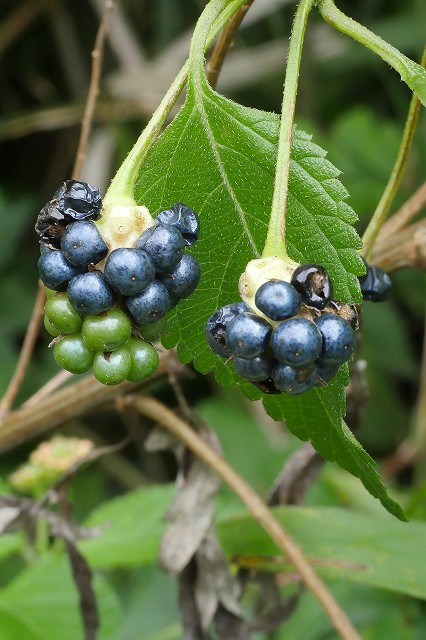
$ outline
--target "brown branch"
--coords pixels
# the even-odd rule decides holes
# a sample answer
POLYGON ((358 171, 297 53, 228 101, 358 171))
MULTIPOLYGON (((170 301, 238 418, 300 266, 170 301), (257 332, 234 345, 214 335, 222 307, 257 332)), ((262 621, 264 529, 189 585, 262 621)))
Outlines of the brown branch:
POLYGON ((379 242, 390 236, 395 234, 412 221, 415 216, 426 206, 426 182, 417 189, 417 190, 391 218, 385 223, 380 232, 378 239, 379 242))
POLYGON ((34 346, 38 336, 41 320, 43 316, 45 295, 43 285, 39 282, 39 287, 32 313, 28 326, 15 370, 4 395, 0 403, 0 429, 2 426, 2 422, 5 416, 9 411, 12 404, 19 390, 33 352, 34 346))
POLYGON ((281 525, 262 500, 253 490, 219 454, 195 433, 191 427, 158 401, 150 397, 127 397, 125 402, 133 408, 161 425, 174 435, 190 449, 206 464, 216 472, 219 476, 235 493, 247 507, 254 517, 282 552, 287 555, 296 568, 305 584, 321 604, 338 633, 346 640, 360 640, 360 637, 345 614, 322 581, 317 576, 298 546, 289 534, 281 525))
POLYGON ((379 236, 378 241, 374 247, 371 262, 389 272, 404 267, 414 267, 422 270, 426 270, 426 219, 403 228, 395 234, 383 236, 379 236))
POLYGON ((94 112, 99 92, 99 88, 105 39, 107 33, 109 20, 116 0, 106 0, 103 16, 97 34, 94 48, 92 52, 92 70, 90 83, 86 105, 82 120, 81 132, 74 166, 72 174, 72 179, 78 179, 81 173, 86 153, 87 146, 92 126, 94 112))
POLYGON ((245 5, 242 6, 223 29, 216 43, 210 58, 207 64, 206 69, 207 80, 213 88, 215 88, 226 56, 229 49, 233 42, 236 33, 244 17, 252 4, 254 0, 248 0, 245 5))
POLYGON ((58 391, 35 405, 24 406, 6 416, 0 430, 0 454, 50 431, 64 422, 79 417, 111 403, 119 396, 133 391, 138 387, 145 387, 155 380, 167 373, 167 364, 165 356, 161 354, 159 367, 153 376, 139 385, 129 382, 124 382, 115 386, 106 386, 98 382, 93 377, 88 376, 58 391))

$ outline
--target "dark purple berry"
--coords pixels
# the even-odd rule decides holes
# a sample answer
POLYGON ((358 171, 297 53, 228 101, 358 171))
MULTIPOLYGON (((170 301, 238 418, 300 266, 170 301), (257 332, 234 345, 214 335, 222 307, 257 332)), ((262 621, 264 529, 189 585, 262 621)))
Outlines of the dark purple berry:
POLYGON ((308 306, 311 306, 320 310, 324 309, 333 296, 333 288, 328 274, 325 268, 316 264, 309 263, 300 266, 295 270, 292 276, 291 283, 300 294, 303 303, 308 306))
POLYGON ((292 285, 284 281, 276 280, 271 280, 261 285, 257 291, 255 297, 255 303, 258 309, 266 316, 274 321, 284 320, 297 314, 300 309, 300 295, 292 285))
POLYGON ((140 293, 134 296, 126 297, 123 299, 125 305, 134 319, 139 324, 148 324, 156 322, 162 318, 170 309, 170 298, 166 287, 158 280, 154 280, 149 286, 140 293))
POLYGON ((97 315, 112 308, 115 301, 114 293, 103 277, 99 272, 89 272, 78 275, 71 280, 68 286, 68 296, 72 306, 79 313, 85 315, 97 315))
POLYGON ((389 296, 391 288, 391 282, 390 278, 386 272, 380 268, 369 264, 364 260, 367 270, 366 274, 358 277, 360 284, 363 300, 374 302, 381 302, 387 300, 389 296))
POLYGON ((156 218, 156 222, 174 226, 179 230, 183 237, 184 241, 187 246, 193 245, 198 240, 199 232, 199 220, 197 214, 192 209, 181 203, 176 203, 168 210, 162 211, 156 218))
POLYGON ((207 341, 210 347, 215 353, 224 358, 230 357, 232 353, 227 343, 227 331, 230 324, 238 314, 249 311, 249 307, 243 302, 228 304, 221 308, 212 315, 208 320, 206 324, 205 331, 207 341))
POLYGON ((227 333, 227 341, 232 353, 240 358, 252 359, 264 352, 268 345, 272 332, 272 327, 266 320, 252 313, 244 313, 236 316, 229 326, 227 333))
POLYGON ((303 367, 313 364, 321 352, 322 344, 322 337, 316 325, 308 319, 300 317, 296 317, 283 322, 274 330, 271 342, 272 351, 274 355, 280 363, 290 365, 293 367, 303 367))
POLYGON ((142 249, 150 256, 154 263, 157 272, 168 272, 176 267, 183 255, 185 247, 184 239, 178 229, 172 226, 159 223, 154 226, 147 229, 136 242, 136 249, 142 249))
POLYGON ((342 364, 349 359, 353 351, 355 343, 355 334, 349 323, 339 316, 335 314, 325 314, 316 319, 315 323, 321 333, 323 340, 323 345, 320 357, 323 364, 342 364))
POLYGON ((151 284, 155 276, 155 269, 154 264, 149 255, 145 252, 139 249, 125 248, 118 248, 111 252, 105 264, 104 271, 104 276, 108 283, 117 291, 126 296, 131 296, 139 294, 151 284))
POLYGON ((183 299, 191 295, 197 286, 200 279, 200 266, 196 258, 189 254, 184 254, 182 258, 175 268, 168 273, 159 275, 159 280, 165 285, 169 292, 179 299, 183 299))
POLYGON ((297 369, 285 364, 277 364, 274 368, 272 374, 272 378, 277 388, 289 395, 299 395, 306 392, 315 385, 317 378, 317 371, 315 366, 306 368, 297 369))
POLYGON ((64 254, 70 263, 79 267, 86 267, 91 263, 96 264, 107 255, 108 248, 93 221, 82 220, 84 221, 75 222, 68 225, 62 235, 61 240, 61 248, 64 254))
POLYGON ((38 261, 38 268, 41 280, 49 288, 56 291, 62 291, 66 289, 70 280, 79 274, 81 270, 68 262, 65 256, 61 251, 45 248, 42 253, 38 261))
POLYGON ((250 381, 262 381, 267 379, 271 376, 273 364, 273 359, 268 355, 262 354, 250 360, 237 357, 233 359, 234 366, 238 374, 242 377, 250 381))

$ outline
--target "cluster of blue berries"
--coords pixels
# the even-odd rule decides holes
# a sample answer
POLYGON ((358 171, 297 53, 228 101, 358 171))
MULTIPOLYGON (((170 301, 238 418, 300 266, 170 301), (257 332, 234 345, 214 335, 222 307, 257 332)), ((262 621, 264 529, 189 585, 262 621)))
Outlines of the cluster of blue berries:
POLYGON ((295 269, 290 282, 274 279, 266 281, 257 289, 254 300, 255 311, 243 302, 234 303, 221 308, 208 319, 206 326, 206 335, 209 346, 220 356, 232 361, 237 373, 257 386, 265 393, 286 393, 290 395, 302 394, 317 384, 325 385, 335 376, 341 365, 349 359, 354 349, 354 330, 357 326, 358 316, 355 307, 334 301, 332 285, 328 273, 322 266, 314 264, 304 264, 295 269))
POLYGON ((60 365, 75 373, 82 373, 92 367, 96 378, 107 384, 114 384, 126 378, 136 381, 137 375, 128 374, 135 363, 128 343, 136 348, 135 338, 153 340, 162 333, 166 314, 182 299, 186 298, 195 290, 200 278, 199 262, 192 255, 185 253, 185 248, 195 243, 199 234, 199 221, 196 213, 181 203, 177 203, 157 216, 155 223, 142 233, 133 247, 120 247, 110 250, 94 222, 101 217, 102 203, 98 189, 82 182, 69 180, 65 182, 46 206, 41 210, 35 229, 40 237, 41 255, 38 264, 40 276, 49 293, 46 309, 46 329, 55 336, 54 355, 60 365), (117 351, 124 348, 124 363, 115 363, 117 351), (71 318, 71 327, 67 326, 66 318, 71 318), (103 261, 103 271, 98 264, 103 261))

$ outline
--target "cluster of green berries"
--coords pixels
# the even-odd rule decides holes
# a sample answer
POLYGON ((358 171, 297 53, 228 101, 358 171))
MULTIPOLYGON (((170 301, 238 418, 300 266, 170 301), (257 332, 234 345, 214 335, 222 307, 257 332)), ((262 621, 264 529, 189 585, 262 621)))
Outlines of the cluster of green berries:
POLYGON ((197 215, 188 207, 179 203, 160 213, 154 222, 148 214, 148 225, 135 239, 134 246, 112 246, 104 238, 95 222, 101 218, 102 204, 98 189, 82 182, 69 180, 64 183, 51 200, 41 211, 35 228, 40 238, 41 254, 38 264, 40 277, 46 287, 45 328, 55 338, 52 342, 55 359, 60 366, 73 373, 83 373, 92 368, 96 379, 105 384, 116 384, 126 379, 138 383, 154 373, 159 363, 158 353, 151 343, 164 331, 167 313, 182 299, 187 297, 196 289, 200 276, 200 268, 196 259, 184 250, 198 240, 199 224, 197 215))
POLYGON ((253 383, 265 393, 285 393, 291 395, 302 394, 316 385, 326 385, 337 373, 342 364, 350 358, 355 345, 354 332, 358 322, 356 307, 333 300, 333 288, 328 273, 322 266, 310 263, 299 266, 293 270, 290 282, 274 278, 263 282, 256 290, 251 305, 240 302, 223 307, 210 317, 206 325, 206 335, 208 343, 214 352, 232 362, 238 374, 253 383))

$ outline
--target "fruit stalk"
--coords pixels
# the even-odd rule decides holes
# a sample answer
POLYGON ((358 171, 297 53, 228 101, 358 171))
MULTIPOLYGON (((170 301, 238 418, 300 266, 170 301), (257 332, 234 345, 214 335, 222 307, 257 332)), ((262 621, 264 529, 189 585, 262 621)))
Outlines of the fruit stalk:
POLYGON ((315 0, 301 0, 297 9, 290 38, 281 114, 281 122, 279 134, 278 150, 272 206, 267 236, 263 252, 263 257, 276 256, 288 260, 285 241, 286 209, 287 205, 291 147, 292 143, 293 125, 303 42, 309 13, 315 0))

